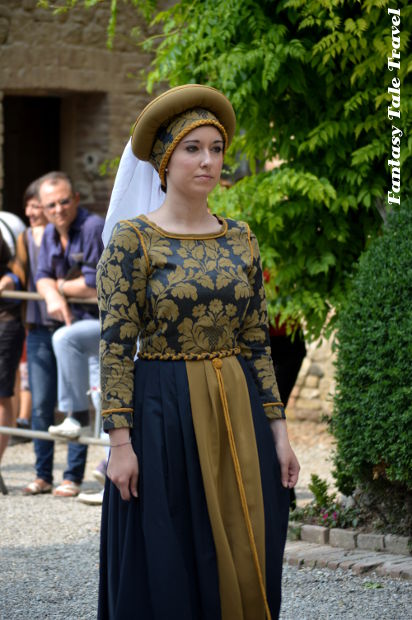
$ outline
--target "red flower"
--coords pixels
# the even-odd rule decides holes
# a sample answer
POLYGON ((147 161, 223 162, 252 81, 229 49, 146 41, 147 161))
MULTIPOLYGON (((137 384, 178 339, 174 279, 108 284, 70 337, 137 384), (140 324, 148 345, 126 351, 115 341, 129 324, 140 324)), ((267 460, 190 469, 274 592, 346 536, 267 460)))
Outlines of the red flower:
POLYGON ((270 280, 271 276, 270 272, 266 267, 263 271, 263 278, 265 283, 268 283, 270 280))

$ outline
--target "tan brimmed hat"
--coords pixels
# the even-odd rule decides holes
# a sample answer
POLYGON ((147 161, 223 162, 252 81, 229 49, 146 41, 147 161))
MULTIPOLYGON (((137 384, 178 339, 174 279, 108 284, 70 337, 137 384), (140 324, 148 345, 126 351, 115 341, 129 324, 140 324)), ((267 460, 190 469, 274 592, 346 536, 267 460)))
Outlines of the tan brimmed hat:
POLYGON ((195 84, 189 84, 173 88, 160 95, 147 105, 138 117, 134 126, 132 137, 132 148, 135 155, 142 161, 150 161, 159 173, 162 185, 165 184, 164 174, 167 163, 175 147, 186 134, 197 127, 204 125, 212 125, 217 127, 222 134, 226 150, 234 135, 236 120, 233 108, 229 100, 219 91, 212 87, 195 84))

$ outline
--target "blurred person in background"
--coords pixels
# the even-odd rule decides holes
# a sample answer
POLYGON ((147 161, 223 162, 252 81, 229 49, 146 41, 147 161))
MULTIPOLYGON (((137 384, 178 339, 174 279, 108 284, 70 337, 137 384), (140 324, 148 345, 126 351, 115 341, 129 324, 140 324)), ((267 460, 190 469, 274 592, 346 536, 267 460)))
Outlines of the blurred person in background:
MULTIPOLYGON (((38 198, 37 180, 34 180, 26 189, 23 195, 23 203, 25 214, 29 222, 29 227, 18 236, 16 244, 16 258, 21 268, 21 284, 24 289, 32 292, 36 292, 34 281, 38 254, 42 237, 47 222, 38 198)), ((24 429, 29 429, 31 425, 31 394, 27 356, 27 344, 28 336, 26 332, 26 341, 19 367, 19 395, 16 399, 17 419, 17 427, 24 429)), ((27 330, 38 323, 41 315, 41 308, 38 301, 29 300, 24 306, 23 316, 25 321, 27 330)))
MULTIPOLYGON (((0 296, 0 426, 12 427, 13 419, 13 412, 12 397, 14 392, 15 378, 22 352, 25 332, 21 318, 21 306, 20 302, 0 296)), ((0 230, 0 292, 20 288, 17 265, 16 261, 12 260, 12 254, 0 230)), ((0 463, 10 437, 5 434, 0 434, 0 463)))
MULTIPOLYGON (((51 340, 57 364, 57 388, 58 410, 66 415, 62 424, 53 425, 53 415, 43 416, 42 423, 51 435, 68 439, 77 439, 89 424, 89 391, 99 389, 99 365, 98 354, 100 331, 97 305, 93 303, 69 304, 67 298, 74 297, 87 300, 96 296, 96 266, 103 248, 101 236, 104 222, 100 217, 79 206, 79 195, 74 189, 70 178, 62 171, 46 173, 39 181, 39 197, 45 215, 49 223, 44 232, 39 254, 36 278, 37 291, 45 298, 48 317, 62 326, 53 332, 51 340)), ((68 443, 68 462, 61 484, 54 489, 54 496, 73 497, 78 495, 84 475, 87 453, 87 445, 68 443)), ((47 476, 51 485, 52 461, 49 458, 47 476)))
MULTIPOLYGON (((24 316, 27 333, 26 337, 29 384, 32 399, 31 422, 34 431, 48 431, 43 419, 53 419, 57 396, 57 375, 56 362, 51 342, 52 334, 62 324, 48 317, 45 301, 28 300, 25 306, 24 316)), ((16 246, 16 256, 21 268, 21 285, 30 292, 36 292, 35 277, 42 238, 48 222, 38 196, 39 183, 36 179, 26 189, 23 196, 25 214, 29 221, 29 228, 19 235, 16 246)), ((35 439, 34 444, 36 459, 36 478, 23 489, 24 493, 32 495, 51 492, 52 488, 52 465, 54 449, 54 441, 35 439)), ((19 426, 23 428, 31 425, 26 417, 21 417, 19 426)))

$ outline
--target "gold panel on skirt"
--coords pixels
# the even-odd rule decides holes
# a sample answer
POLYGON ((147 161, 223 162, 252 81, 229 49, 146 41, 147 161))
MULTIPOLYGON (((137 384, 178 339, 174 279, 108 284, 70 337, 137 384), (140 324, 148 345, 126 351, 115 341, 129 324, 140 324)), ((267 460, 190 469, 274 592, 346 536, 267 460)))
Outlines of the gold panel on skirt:
POLYGON ((259 463, 247 383, 242 369, 236 357, 232 356, 221 359, 186 362, 193 421, 210 521, 216 549, 221 603, 222 620, 263 620, 270 617, 265 591, 265 535, 264 512, 259 463))

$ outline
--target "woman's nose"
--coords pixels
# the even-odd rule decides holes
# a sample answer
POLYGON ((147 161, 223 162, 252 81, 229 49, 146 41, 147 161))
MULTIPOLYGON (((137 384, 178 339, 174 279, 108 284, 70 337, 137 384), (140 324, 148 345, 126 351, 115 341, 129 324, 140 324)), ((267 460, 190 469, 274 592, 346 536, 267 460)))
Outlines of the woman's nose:
POLYGON ((208 149, 205 149, 202 154, 202 159, 201 163, 203 166, 208 165, 210 164, 211 158, 210 153, 208 149))

